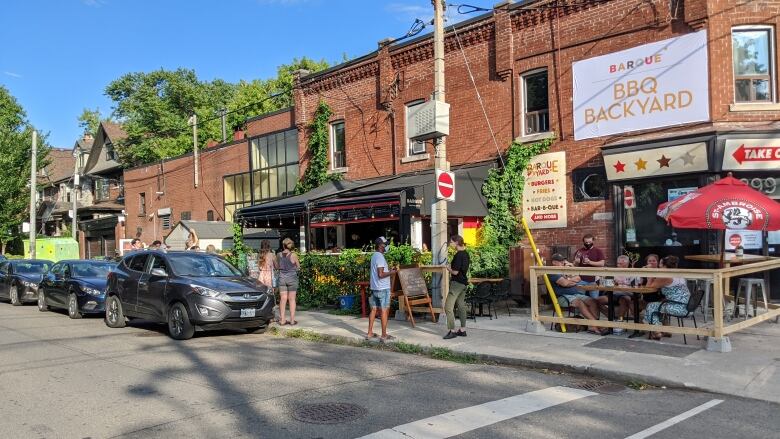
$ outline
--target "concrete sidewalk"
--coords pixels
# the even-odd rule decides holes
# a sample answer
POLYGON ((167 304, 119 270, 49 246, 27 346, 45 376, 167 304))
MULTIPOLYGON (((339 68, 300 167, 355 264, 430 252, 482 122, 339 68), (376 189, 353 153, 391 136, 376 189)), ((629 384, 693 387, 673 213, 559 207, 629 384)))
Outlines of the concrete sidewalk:
MULTIPOLYGON (((688 345, 684 345, 681 336, 658 342, 640 338, 628 339, 626 335, 612 335, 603 337, 583 332, 562 334, 548 330, 541 335, 524 332, 529 315, 513 313, 511 317, 502 314, 494 321, 482 316, 468 322, 468 336, 449 340, 441 339, 446 332, 446 325, 422 321, 414 328, 407 322, 390 319, 388 331, 398 340, 423 346, 446 347, 458 352, 477 354, 501 363, 541 368, 567 369, 599 376, 627 381, 633 380, 650 384, 689 388, 780 403, 780 324, 766 322, 730 336, 733 349, 729 354, 704 351, 705 340, 697 341, 695 336, 688 336, 688 345)), ((362 340, 367 330, 367 319, 351 316, 342 316, 310 311, 297 313, 298 326, 284 326, 284 329, 300 328, 324 334, 362 340)), ((380 333, 378 320, 374 331, 380 333)))

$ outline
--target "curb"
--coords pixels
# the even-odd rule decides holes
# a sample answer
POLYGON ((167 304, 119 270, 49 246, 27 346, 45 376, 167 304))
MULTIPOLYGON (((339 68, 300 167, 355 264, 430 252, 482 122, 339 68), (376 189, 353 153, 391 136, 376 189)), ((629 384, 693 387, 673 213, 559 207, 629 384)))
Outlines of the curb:
MULTIPOLYGON (((450 349, 454 353, 472 356, 479 362, 505 366, 520 367, 535 370, 544 369, 607 379, 624 383, 628 383, 633 381, 645 383, 657 387, 664 387, 674 389, 694 390, 708 393, 728 395, 734 397, 747 398, 743 396, 727 394, 676 381, 630 373, 615 371, 596 367, 567 365, 559 363, 523 358, 511 358, 493 355, 476 353, 450 349)), ((323 338, 323 342, 331 342, 335 344, 359 347, 369 347, 382 346, 382 343, 365 341, 361 338, 323 333, 309 328, 282 328, 274 325, 279 335, 287 337, 287 331, 306 331, 317 335, 323 338)), ((433 349, 440 346, 425 346, 419 345, 423 354, 430 354, 433 349)), ((299 337, 288 337, 294 339, 299 337)))

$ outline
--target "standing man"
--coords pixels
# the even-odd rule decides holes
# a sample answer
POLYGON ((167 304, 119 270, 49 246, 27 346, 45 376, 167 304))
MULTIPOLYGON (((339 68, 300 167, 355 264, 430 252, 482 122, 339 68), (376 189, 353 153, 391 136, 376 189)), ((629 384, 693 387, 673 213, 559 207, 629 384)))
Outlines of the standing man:
POLYGON ((391 288, 390 278, 397 270, 390 270, 384 255, 387 242, 384 237, 378 237, 375 241, 375 251, 371 257, 370 278, 370 296, 369 300, 371 308, 368 330, 365 340, 372 340, 378 336, 373 331, 374 321, 378 307, 380 311, 381 325, 381 342, 392 341, 395 337, 387 334, 387 324, 389 311, 391 288))
MULTIPOLYGON (((594 246, 594 236, 591 234, 587 234, 583 236, 583 247, 578 250, 577 251, 574 256, 574 265, 584 267, 605 267, 605 257, 602 250, 594 246)), ((595 276, 581 276, 581 280, 583 284, 595 284, 595 276)), ((594 298, 598 298, 600 292, 596 291, 591 291, 590 296, 594 298)))
POLYGON ((465 329, 467 318, 465 300, 465 295, 468 283, 467 275, 470 263, 470 258, 467 252, 463 238, 458 235, 456 235, 451 238, 449 246, 457 251, 448 270, 451 274, 450 288, 445 303, 445 310, 447 321, 448 333, 442 338, 447 339, 455 338, 458 336, 467 336, 465 329), (454 309, 457 304, 460 323, 460 327, 458 331, 454 332, 455 319, 454 318, 454 309))

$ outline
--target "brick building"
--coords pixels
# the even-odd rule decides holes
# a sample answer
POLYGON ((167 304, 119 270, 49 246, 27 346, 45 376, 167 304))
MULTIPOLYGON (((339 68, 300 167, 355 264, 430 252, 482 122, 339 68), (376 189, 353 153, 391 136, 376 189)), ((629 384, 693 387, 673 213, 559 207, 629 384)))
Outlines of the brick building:
MULTIPOLYGON (((565 226, 535 230, 536 240, 548 253, 553 245, 576 246, 584 233, 593 233, 611 260, 626 247, 642 253, 673 251, 665 245, 675 232, 683 250, 706 251, 718 245, 714 236, 697 231, 673 231, 655 217, 656 205, 731 171, 774 196, 780 161, 739 161, 746 148, 761 148, 780 138, 776 45, 780 6, 776 1, 701 0, 622 0, 565 2, 540 0, 515 4, 504 2, 488 13, 446 28, 446 100, 451 104, 448 158, 453 169, 460 169, 458 200, 450 205, 454 228, 472 233, 485 209, 478 190, 487 171, 512 142, 526 143, 555 136, 551 151, 564 153, 565 226), (627 188, 637 195, 637 209, 625 210, 623 195, 627 188), (490 126, 476 97, 479 91, 490 126)), ((236 161, 219 194, 216 184, 208 199, 223 197, 223 217, 228 219, 236 207, 247 206, 238 215, 245 223, 278 227, 318 248, 365 243, 365 236, 348 231, 357 224, 383 223, 362 233, 393 232, 419 246, 427 242, 426 209, 430 209, 429 173, 433 165, 432 144, 410 142, 406 135, 408 109, 429 99, 433 88, 433 51, 431 34, 406 41, 380 43, 376 51, 317 74, 301 74, 293 91, 295 107, 285 115, 285 127, 258 127, 249 133, 248 162, 236 161), (289 193, 289 181, 307 167, 307 129, 321 100, 334 110, 330 122, 330 172, 343 174, 344 182, 327 185, 302 197, 278 198, 289 193), (264 163, 270 133, 287 154, 285 162, 264 163), (288 184, 272 192, 267 185, 279 182, 278 166, 284 166, 288 184), (297 137, 297 158, 288 142, 297 137)), ((226 155, 230 146, 216 150, 226 155)))

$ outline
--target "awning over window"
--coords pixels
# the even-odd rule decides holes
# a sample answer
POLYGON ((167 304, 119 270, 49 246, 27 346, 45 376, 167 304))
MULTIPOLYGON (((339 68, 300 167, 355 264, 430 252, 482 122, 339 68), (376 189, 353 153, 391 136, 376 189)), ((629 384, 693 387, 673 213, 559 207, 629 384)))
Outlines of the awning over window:
MULTIPOLYGON (((433 169, 410 174, 361 180, 331 182, 304 194, 247 207, 239 210, 236 215, 236 220, 253 219, 269 216, 291 216, 301 214, 307 211, 314 214, 326 212, 347 211, 358 213, 364 210, 369 215, 387 210, 387 206, 396 205, 418 209, 421 216, 430 216, 435 199, 434 176, 433 169)), ((483 217, 487 215, 487 205, 481 189, 490 169, 496 166, 494 162, 462 166, 454 170, 455 176, 456 201, 448 204, 448 215, 456 217, 483 217)))

